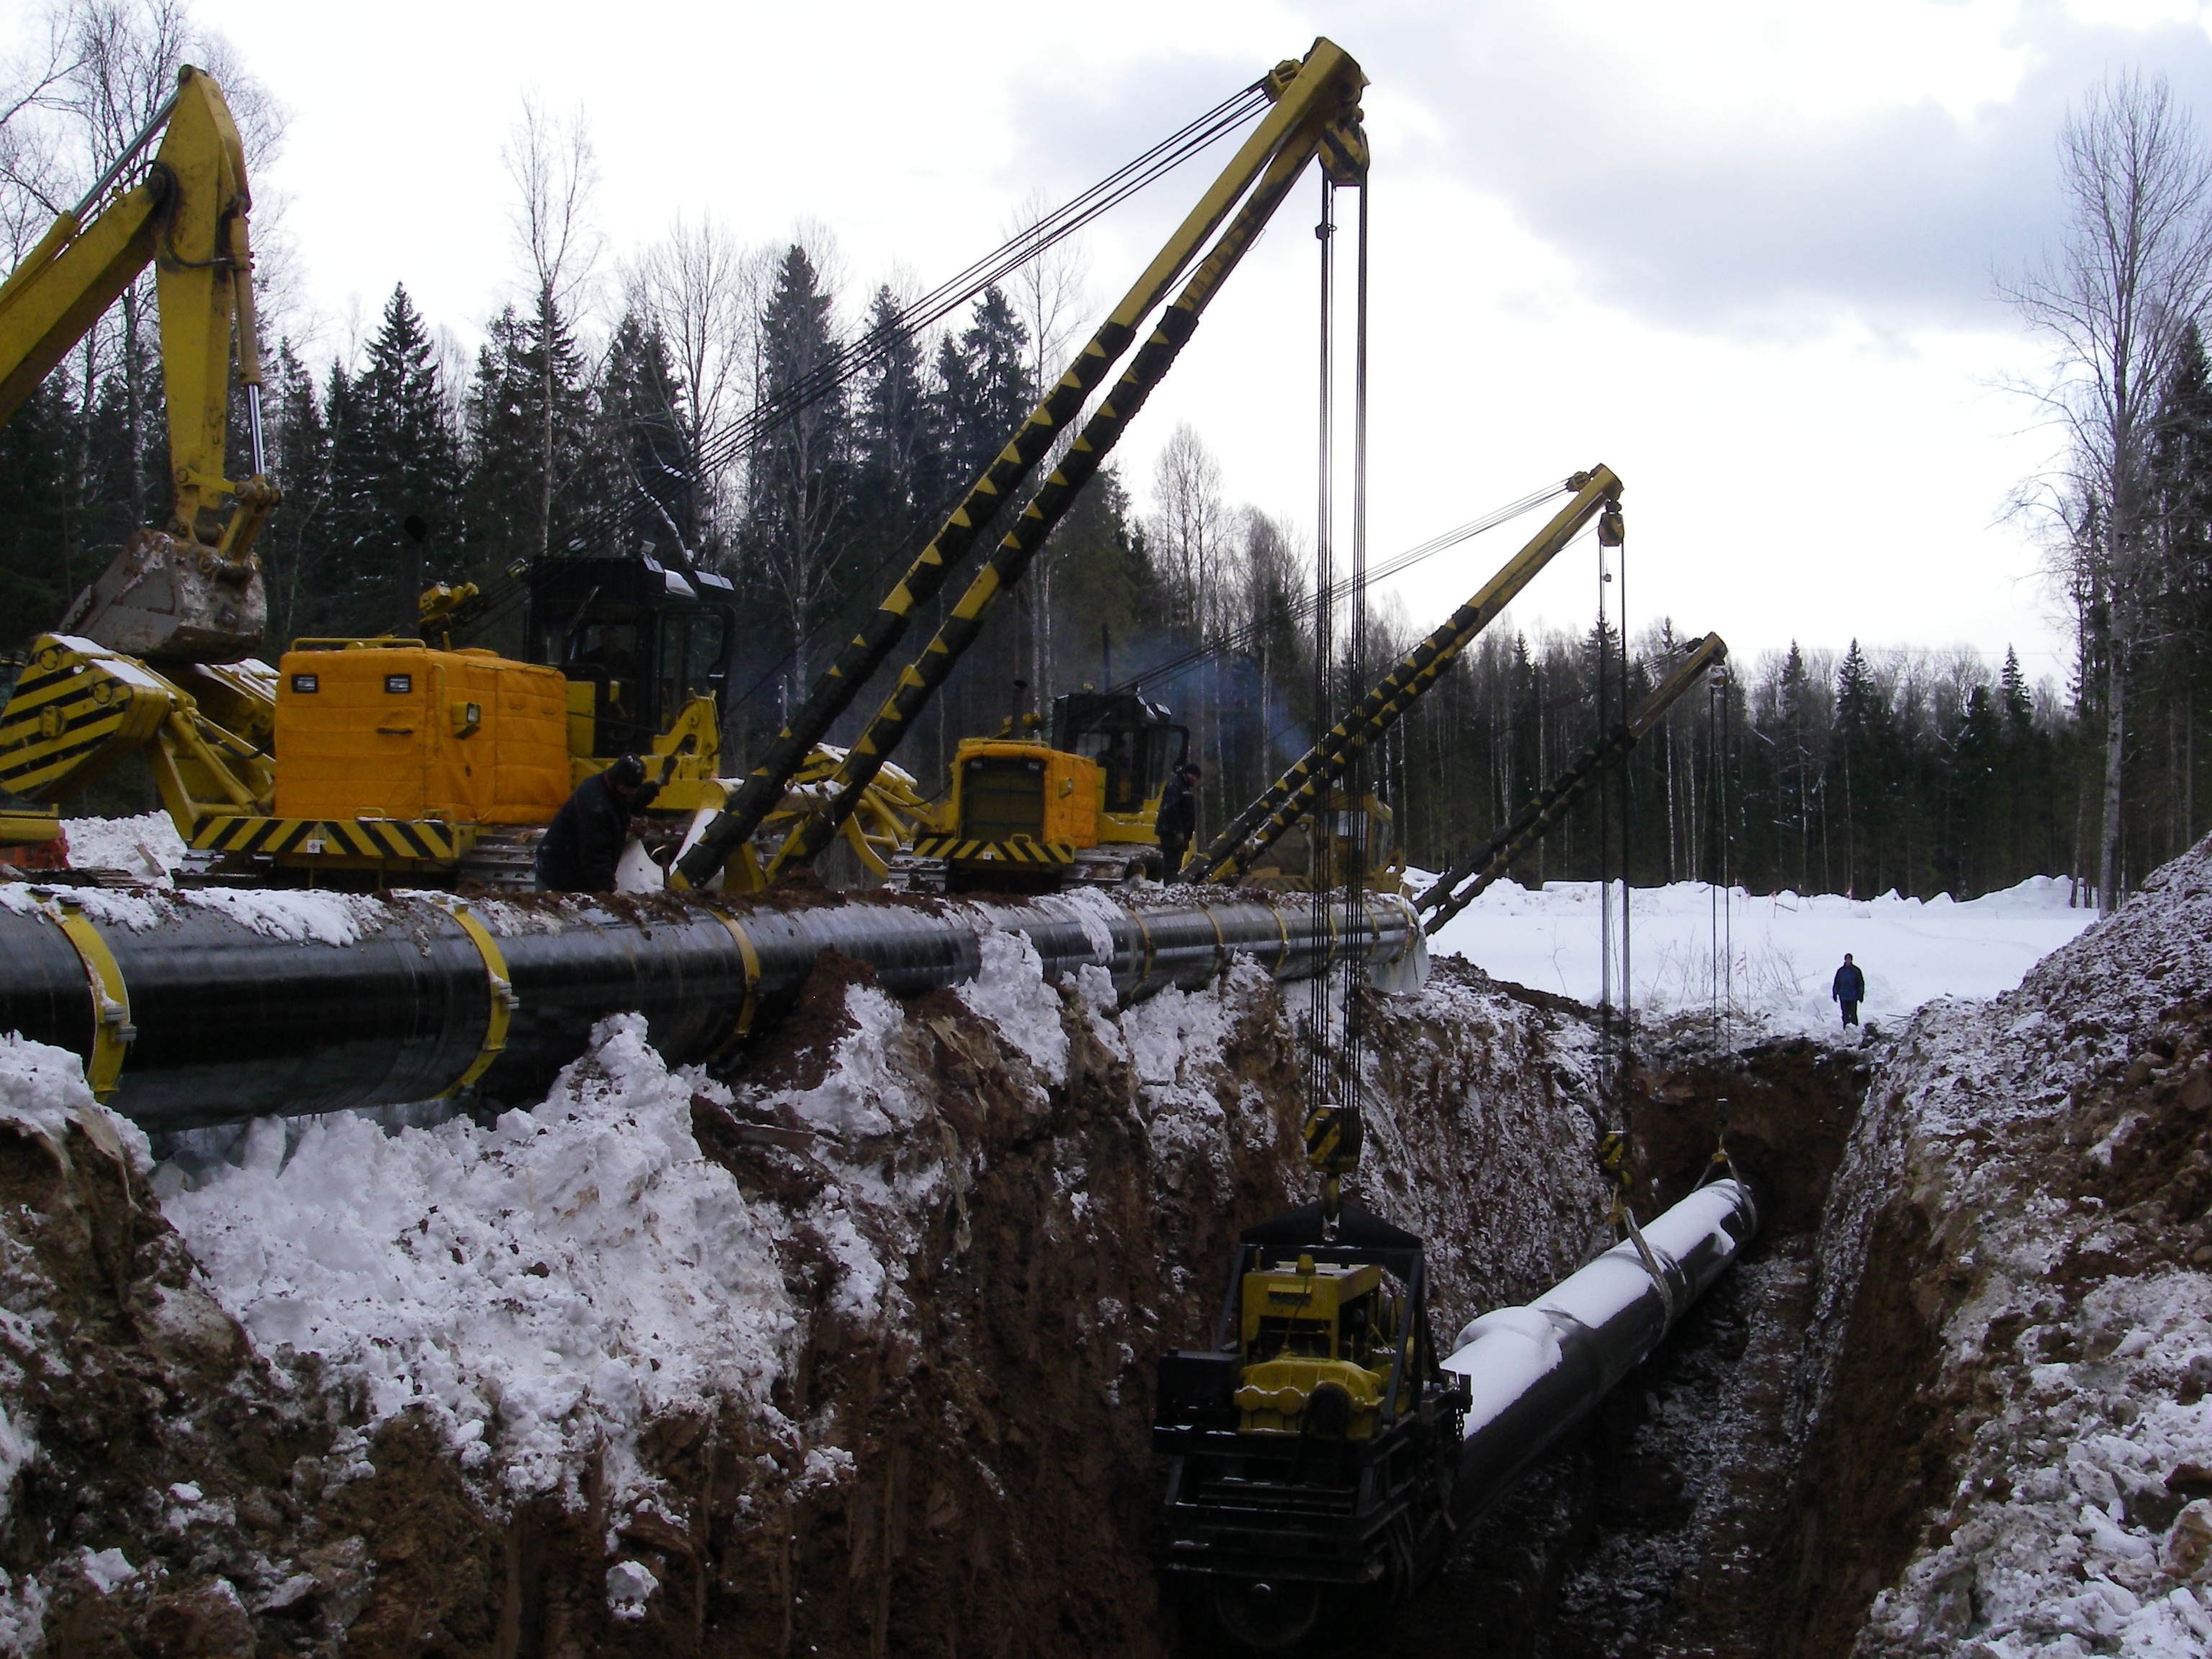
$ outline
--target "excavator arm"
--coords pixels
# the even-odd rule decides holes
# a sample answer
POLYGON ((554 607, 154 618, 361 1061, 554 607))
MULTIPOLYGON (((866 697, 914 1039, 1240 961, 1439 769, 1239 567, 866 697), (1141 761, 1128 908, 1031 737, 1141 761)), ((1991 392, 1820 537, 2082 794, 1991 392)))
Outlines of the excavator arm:
POLYGON ((1357 104, 1366 78, 1346 52, 1323 38, 1301 59, 1279 64, 1266 82, 1273 105, 1073 363, 975 483, 866 623, 828 668, 727 806, 672 869, 672 885, 704 885, 742 848, 782 799, 789 782, 872 675, 900 645, 916 608, 933 599, 1133 343, 1146 315, 1160 306, 1223 222, 1237 216, 1061 464, 1001 543, 920 662, 908 666, 865 739, 848 754, 823 805, 788 832, 775 863, 805 862, 825 845, 860 801, 869 781, 978 630, 984 613, 1018 576, 1181 347, 1206 301, 1316 152, 1347 183, 1364 174, 1366 151, 1357 104))
POLYGON ((251 283, 250 198, 240 135, 215 81, 191 66, 179 70, 178 91, 80 202, 62 216, 0 289, 0 422, 12 415, 148 265, 155 269, 173 498, 166 526, 135 532, 113 566, 74 603, 57 629, 135 656, 193 662, 233 661, 258 649, 266 614, 252 544, 278 495, 263 474, 259 393, 261 377, 251 283), (234 346, 239 379, 246 389, 252 475, 243 481, 226 477, 225 441, 234 346), (160 147, 134 183, 125 178, 158 136, 160 147))

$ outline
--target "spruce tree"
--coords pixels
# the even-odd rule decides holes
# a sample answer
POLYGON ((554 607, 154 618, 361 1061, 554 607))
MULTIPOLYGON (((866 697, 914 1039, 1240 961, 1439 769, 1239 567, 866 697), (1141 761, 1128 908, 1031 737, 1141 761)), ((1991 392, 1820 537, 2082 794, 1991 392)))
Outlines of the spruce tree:
POLYGON ((872 304, 868 335, 876 360, 863 385, 855 417, 854 500, 857 544, 872 562, 879 565, 908 551, 936 528, 942 467, 937 458, 922 351, 890 289, 879 288, 872 304))
POLYGON ((1874 897, 1884 868, 1887 707, 1856 638, 1852 640, 1838 674, 1832 775, 1838 777, 1843 793, 1841 818, 1844 832, 1844 891, 1861 897, 1874 897))
POLYGON ((464 500, 465 535, 471 577, 480 580, 535 554, 538 540, 539 459, 542 449, 537 409, 540 398, 540 382, 529 331, 510 306, 489 323, 465 402, 469 455, 464 500))
POLYGON ((54 625, 76 592, 99 573, 94 560, 72 558, 71 520, 76 493, 73 461, 81 422, 62 376, 56 374, 42 384, 0 429, 0 603, 11 620, 7 643, 10 647, 54 625))
POLYGON ((358 379, 334 375, 328 402, 331 436, 332 531, 343 584, 333 600, 337 622, 347 631, 379 632, 403 627, 411 634, 415 586, 424 575, 423 556, 435 562, 451 549, 458 528, 459 455, 427 327, 402 285, 395 288, 358 379), (403 527, 409 517, 419 517, 428 528, 428 552, 420 552, 403 527))
POLYGON ((1028 336, 1002 291, 994 285, 977 301, 969 327, 956 339, 948 337, 940 345, 938 365, 937 428, 947 471, 945 496, 964 489, 1009 440, 1036 404, 1035 382, 1028 366, 1028 336))
POLYGON ((789 652, 784 688, 787 703, 804 695, 811 667, 808 635, 817 618, 836 601, 838 559, 850 531, 852 439, 850 415, 842 387, 821 386, 819 377, 837 349, 831 321, 831 301, 804 249, 794 243, 779 264, 776 281, 759 320, 760 398, 769 423, 752 457, 747 494, 744 550, 749 587, 765 603, 789 652))
POLYGON ((267 651, 271 659, 306 629, 299 624, 314 613, 330 577, 326 545, 329 519, 331 434, 313 380, 289 340, 280 341, 266 388, 265 457, 283 501, 264 527, 259 542, 270 615, 267 651))
POLYGON ((610 341, 597 404, 594 456, 607 476, 604 487, 610 501, 619 504, 610 536, 622 551, 660 550, 689 559, 712 559, 702 539, 702 507, 700 483, 686 455, 684 390, 659 331, 635 311, 626 312, 610 341))

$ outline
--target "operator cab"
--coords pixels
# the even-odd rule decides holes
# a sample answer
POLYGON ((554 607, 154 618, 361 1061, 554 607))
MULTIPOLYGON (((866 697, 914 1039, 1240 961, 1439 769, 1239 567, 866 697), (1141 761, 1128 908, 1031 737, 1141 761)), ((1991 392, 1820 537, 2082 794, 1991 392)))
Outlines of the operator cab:
POLYGON ((1054 700, 1052 718, 1052 748, 1093 760, 1102 772, 1102 812, 1117 816, 1139 815, 1160 797, 1170 773, 1188 756, 1189 742, 1188 727, 1175 723, 1170 711, 1133 693, 1084 691, 1062 695, 1054 700))
POLYGON ((589 754, 600 757, 646 751, 695 696, 712 698, 721 717, 737 642, 737 617, 732 583, 722 575, 641 554, 632 557, 568 558, 548 561, 530 577, 529 659, 557 668, 569 683, 571 721, 590 723, 589 754))

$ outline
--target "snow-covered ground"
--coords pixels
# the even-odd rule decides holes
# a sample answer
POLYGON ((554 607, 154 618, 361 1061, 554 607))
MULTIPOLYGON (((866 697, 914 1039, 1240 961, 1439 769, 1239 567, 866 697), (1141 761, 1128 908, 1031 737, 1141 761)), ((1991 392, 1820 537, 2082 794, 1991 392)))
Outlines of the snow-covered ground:
MULTIPOLYGON (((1720 905, 1708 884, 1685 883, 1632 892, 1630 958, 1637 1008, 1654 1013, 1705 1012, 1724 994, 1737 1021, 1759 1030, 1822 1031, 1838 1025, 1829 985, 1844 952, 1850 951, 1866 975, 1868 996, 1862 1017, 1893 1021, 1940 995, 1984 999, 2014 988, 2032 965, 2094 922, 2094 910, 2069 908, 2066 880, 2041 876, 1972 901, 1903 899, 1891 894, 1872 900, 1784 893, 1765 897, 1732 889, 1720 905), (1729 964, 1724 976, 1715 973, 1716 957, 1729 964)), ((1465 958, 1498 977, 1595 1004, 1600 991, 1600 922, 1595 883, 1549 883, 1536 890, 1501 880, 1445 926, 1431 949, 1465 958)))

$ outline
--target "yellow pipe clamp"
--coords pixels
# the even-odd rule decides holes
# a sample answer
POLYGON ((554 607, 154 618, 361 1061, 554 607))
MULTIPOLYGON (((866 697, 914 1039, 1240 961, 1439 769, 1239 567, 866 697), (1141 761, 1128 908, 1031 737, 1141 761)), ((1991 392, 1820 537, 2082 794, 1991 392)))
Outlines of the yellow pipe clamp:
POLYGON ((440 1097, 451 1097, 474 1084, 504 1049, 514 1012, 519 1006, 501 949, 492 934, 465 903, 456 902, 445 907, 477 948, 485 967, 489 994, 489 1009, 486 1031, 477 1054, 460 1076, 440 1097))
POLYGON ((117 959, 95 926, 74 898, 56 895, 47 908, 87 969, 94 1014, 92 1050, 85 1066, 87 1081, 95 1099, 104 1103, 116 1088, 128 1048, 137 1034, 131 1018, 128 991, 117 959))

